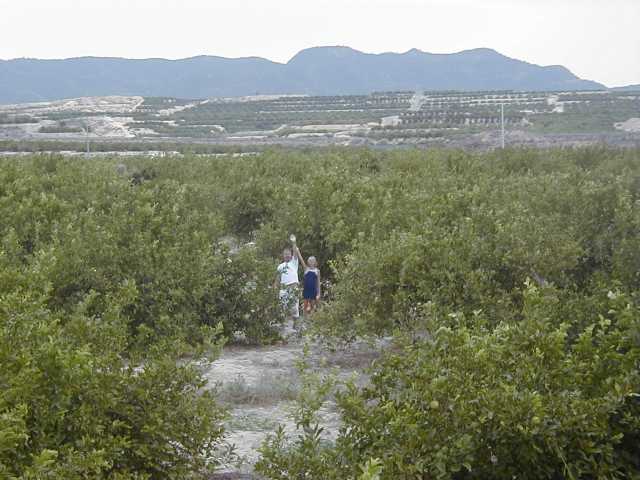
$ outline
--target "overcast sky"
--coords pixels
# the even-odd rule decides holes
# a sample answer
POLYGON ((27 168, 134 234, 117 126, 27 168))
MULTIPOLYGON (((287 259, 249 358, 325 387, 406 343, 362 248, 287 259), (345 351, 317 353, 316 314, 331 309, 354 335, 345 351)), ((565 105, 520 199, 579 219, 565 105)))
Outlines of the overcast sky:
POLYGON ((0 0, 0 60, 22 57, 61 58, 90 55, 103 56, 180 58, 204 54, 232 57, 256 55, 283 62, 305 47, 323 45, 345 45, 370 53, 389 51, 401 52, 414 48, 433 53, 449 53, 476 47, 489 47, 511 57, 542 65, 562 64, 580 77, 615 86, 640 83, 640 0, 294 0, 23 0, 0 0))

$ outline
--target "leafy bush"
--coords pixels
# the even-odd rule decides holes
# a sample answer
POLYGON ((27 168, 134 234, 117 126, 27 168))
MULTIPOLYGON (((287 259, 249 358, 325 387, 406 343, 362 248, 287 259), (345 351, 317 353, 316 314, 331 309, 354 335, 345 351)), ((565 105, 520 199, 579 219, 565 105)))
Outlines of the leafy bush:
POLYGON ((107 295, 125 281, 132 281, 136 286, 136 295, 125 309, 132 342, 150 343, 165 336, 180 336, 198 344, 198 328, 202 325, 214 325, 224 319, 226 333, 241 330, 255 342, 272 337, 274 325, 278 323, 275 292, 269 291, 274 276, 265 272, 273 266, 271 261, 246 252, 232 255, 218 244, 226 234, 221 212, 210 207, 209 192, 203 187, 162 177, 157 166, 151 168, 145 165, 129 169, 133 172, 147 172, 132 179, 118 175, 114 163, 91 164, 54 157, 45 157, 8 163, 2 178, 4 195, 0 197, 0 213, 5 220, 3 232, 7 241, 17 245, 11 254, 27 262, 36 254, 48 254, 46 281, 51 283, 52 289, 48 304, 52 309, 68 312, 91 291, 107 295), (254 284, 251 296, 245 289, 254 284))
POLYGON ((567 150, 509 150, 479 154, 457 151, 271 150, 252 157, 121 158, 90 162, 46 155, 3 160, 0 172, 0 388, 0 457, 3 475, 17 477, 169 477, 203 470, 220 438, 220 408, 203 392, 199 372, 184 358, 223 334, 230 339, 240 332, 250 343, 273 341, 282 318, 273 284, 277 259, 290 233, 295 233, 304 254, 317 256, 327 285, 323 308, 312 317, 314 331, 339 338, 393 334, 416 339, 402 354, 392 354, 376 368, 370 388, 348 390, 340 398, 347 426, 334 447, 322 441, 307 416, 301 449, 285 440, 274 443, 264 471, 324 475, 317 478, 441 476, 445 477, 529 475, 615 478, 637 474, 638 413, 637 394, 637 310, 640 263, 640 151, 597 148, 567 150), (602 299, 603 284, 617 292, 614 299, 602 299), (540 290, 522 285, 531 277, 540 290))
POLYGON ((223 413, 209 393, 199 391, 204 384, 196 367, 193 363, 176 363, 176 354, 183 349, 173 340, 147 352, 144 357, 127 352, 128 338, 124 308, 136 294, 134 285, 128 282, 107 298, 100 299, 94 294, 88 296, 67 315, 56 314, 46 306, 50 287, 46 281, 45 259, 40 259, 27 272, 11 268, 3 251, 3 282, 11 278, 12 289, 5 288, 0 300, 0 386, 0 477, 5 478, 183 478, 187 474, 205 471, 214 467, 221 442, 223 413), (100 313, 90 314, 96 303, 104 306, 100 313))
POLYGON ((219 462, 224 412, 204 386, 200 368, 190 359, 215 354, 221 333, 242 330, 253 342, 271 338, 279 317, 272 316, 276 303, 271 274, 265 279, 271 262, 245 250, 233 254, 219 243, 224 231, 221 215, 207 207, 205 190, 160 177, 156 169, 131 166, 130 171, 148 172, 133 179, 117 173, 115 162, 92 163, 55 157, 36 157, 4 161, 0 181, 0 318, 0 478, 180 478, 207 473, 219 462), (253 311, 249 320, 244 313, 253 311))
MULTIPOLYGON (((525 292, 523 319, 517 323, 503 322, 490 331, 482 327, 438 328, 430 339, 407 345, 399 352, 391 352, 374 368, 370 386, 359 388, 352 384, 337 397, 344 423, 334 447, 318 446, 306 454, 307 458, 317 458, 305 473, 305 478, 354 478, 360 474, 360 466, 372 458, 380 459, 381 479, 412 478, 550 478, 639 478, 640 457, 636 446, 640 427, 640 348, 639 309, 623 295, 610 292, 589 315, 591 322, 572 342, 567 333, 574 318, 558 324, 551 320, 559 302, 553 290, 540 291, 530 284, 525 292)), ((264 471, 281 473, 273 478, 295 478, 300 469, 285 462, 285 458, 296 458, 307 446, 300 443, 289 444, 281 434, 267 444, 264 471)))
POLYGON ((475 311, 482 311, 490 324, 521 316, 522 300, 521 286, 527 277, 541 284, 554 284, 568 295, 587 293, 599 282, 620 282, 630 292, 638 287, 637 239, 639 234, 638 203, 634 199, 634 181, 624 155, 610 157, 598 150, 600 164, 584 160, 593 154, 588 151, 566 152, 548 153, 557 163, 537 152, 517 151, 482 158, 482 163, 473 157, 450 155, 439 162, 419 162, 409 156, 385 166, 377 176, 388 186, 395 175, 403 175, 406 167, 422 184, 409 178, 396 188, 373 190, 363 198, 371 198, 371 210, 361 206, 345 228, 335 218, 333 224, 351 240, 345 254, 335 257, 333 301, 316 319, 323 333, 348 337, 370 333, 389 334, 396 328, 415 328, 423 307, 441 312, 462 311, 470 319, 475 311), (588 169, 576 167, 576 163, 589 165, 588 169))

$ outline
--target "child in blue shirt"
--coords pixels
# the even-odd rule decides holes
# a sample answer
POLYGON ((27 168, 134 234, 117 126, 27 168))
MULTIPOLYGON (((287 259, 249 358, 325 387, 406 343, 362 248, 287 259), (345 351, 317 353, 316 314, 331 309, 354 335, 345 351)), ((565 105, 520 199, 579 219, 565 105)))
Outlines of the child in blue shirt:
POLYGON ((320 285, 320 271, 317 267, 317 261, 314 256, 310 256, 306 263, 299 249, 296 247, 296 253, 304 269, 303 284, 303 308, 305 314, 309 314, 314 310, 315 310, 320 299, 321 294, 320 285))

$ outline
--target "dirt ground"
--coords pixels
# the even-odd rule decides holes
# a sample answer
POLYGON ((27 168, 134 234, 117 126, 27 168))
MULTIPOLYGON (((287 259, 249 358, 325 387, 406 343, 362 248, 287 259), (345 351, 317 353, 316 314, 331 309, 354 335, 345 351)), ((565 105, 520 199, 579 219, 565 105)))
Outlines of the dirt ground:
MULTIPOLYGON (((226 441, 235 446, 236 462, 228 465, 213 479, 252 478, 253 465, 259 458, 258 449, 268 434, 274 432, 278 425, 282 425, 287 433, 293 433, 296 429, 292 416, 295 398, 302 385, 296 363, 303 358, 303 341, 309 344, 308 361, 312 368, 320 374, 332 374, 339 380, 355 379, 359 383, 366 382, 366 369, 385 347, 385 341, 372 345, 364 342, 333 351, 319 344, 309 343, 309 339, 296 339, 284 345, 263 347, 226 347, 220 358, 214 362, 205 373, 210 388, 216 389, 219 400, 229 408, 230 416, 226 424, 227 434, 226 441)), ((341 425, 340 417, 333 402, 330 398, 318 413, 325 438, 330 439, 335 438, 341 425)))

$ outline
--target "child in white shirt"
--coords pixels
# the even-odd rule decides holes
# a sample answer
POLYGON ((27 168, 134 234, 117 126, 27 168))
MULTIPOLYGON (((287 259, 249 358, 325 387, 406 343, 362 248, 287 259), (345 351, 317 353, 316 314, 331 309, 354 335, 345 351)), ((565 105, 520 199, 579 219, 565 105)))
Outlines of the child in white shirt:
MULTIPOLYGON (((278 277, 276 281, 279 283, 279 296, 280 302, 285 312, 295 320, 299 319, 299 302, 298 298, 299 294, 298 265, 298 255, 292 255, 292 251, 289 247, 283 250, 283 262, 277 266, 278 277)), ((297 254, 299 251, 294 241, 293 246, 297 254)))

